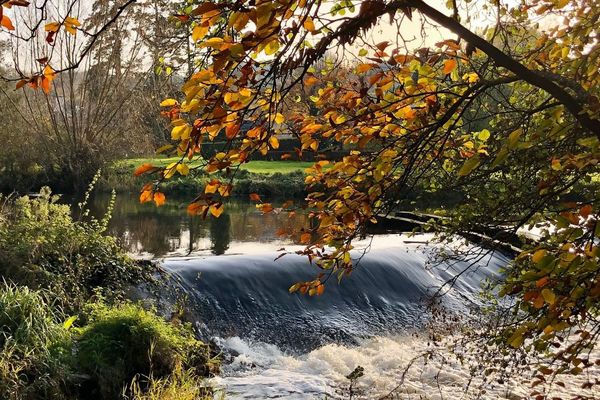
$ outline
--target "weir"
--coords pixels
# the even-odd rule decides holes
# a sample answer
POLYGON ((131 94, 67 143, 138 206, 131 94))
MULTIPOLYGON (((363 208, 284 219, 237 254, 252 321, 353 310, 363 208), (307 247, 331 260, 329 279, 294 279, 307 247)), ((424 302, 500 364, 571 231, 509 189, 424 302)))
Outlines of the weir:
MULTIPOLYGON (((372 250, 365 254, 351 275, 338 282, 334 275, 327 281, 324 295, 312 297, 288 292, 288 288, 296 282, 314 279, 319 270, 308 262, 307 257, 291 254, 275 260, 279 253, 192 258, 165 259, 163 266, 175 279, 188 297, 189 304, 203 334, 207 336, 238 337, 273 344, 286 351, 301 353, 329 343, 352 343, 358 339, 386 333, 417 328, 426 320, 425 303, 438 288, 457 274, 463 274, 442 298, 442 304, 450 310, 460 312, 476 302, 476 295, 485 279, 494 279, 499 268, 509 262, 506 257, 496 254, 485 254, 475 263, 451 261, 432 261, 436 248, 403 243, 398 235, 375 236, 372 250)), ((363 253, 355 250, 353 257, 358 258, 363 253)))

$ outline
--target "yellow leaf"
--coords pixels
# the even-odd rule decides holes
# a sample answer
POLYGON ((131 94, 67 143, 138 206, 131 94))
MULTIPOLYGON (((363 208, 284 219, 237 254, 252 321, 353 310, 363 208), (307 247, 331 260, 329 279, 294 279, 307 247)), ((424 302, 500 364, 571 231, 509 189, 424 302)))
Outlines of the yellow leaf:
POLYGON ((543 249, 540 249, 535 252, 532 257, 532 261, 537 264, 542 260, 547 253, 547 251, 543 249))
POLYGON ((160 104, 161 107, 169 107, 173 106, 178 105, 178 104, 177 100, 169 98, 162 101, 160 104))
POLYGON ((206 184, 205 189, 205 193, 208 194, 215 194, 220 184, 218 181, 214 180, 206 184))
POLYGON ((220 50, 224 42, 222 38, 217 37, 213 37, 201 43, 202 48, 203 47, 211 47, 220 50))
POLYGON ((508 138, 508 148, 512 150, 513 149, 517 146, 519 139, 523 132, 521 128, 519 128, 511 133, 508 138))
POLYGON ((65 28, 71 35, 76 35, 77 31, 77 28, 81 26, 81 24, 76 18, 72 17, 66 17, 64 23, 65 28))
POLYGON ((274 149, 278 149, 279 147, 279 142, 277 138, 278 137, 272 136, 269 139, 269 143, 272 148, 274 149))
POLYGON ((285 117, 281 113, 277 113, 275 117, 275 121, 277 124, 281 124, 285 121, 285 117))
POLYGON ((189 173, 189 167, 187 164, 181 163, 179 164, 178 164, 176 168, 179 173, 184 176, 188 175, 189 173))
POLYGON ((453 59, 448 59, 444 61, 444 64, 443 73, 447 75, 448 74, 452 73, 456 68, 457 67, 457 63, 456 59, 452 58, 453 59))
POLYGON ((280 45, 278 40, 276 38, 268 43, 264 50, 266 55, 272 55, 276 53, 279 49, 279 47, 280 45))
POLYGON ((192 131, 192 127, 186 124, 176 126, 172 129, 171 134, 172 141, 173 140, 184 140, 189 138, 192 131))
POLYGON ((222 214, 224 210, 224 206, 223 204, 217 205, 213 205, 215 204, 211 205, 209 210, 212 215, 217 218, 222 214))
POLYGON ((193 41, 198 41, 202 39, 208 33, 209 27, 207 26, 202 25, 198 25, 194 27, 194 28, 191 35, 193 41))
POLYGON ((177 163, 171 163, 165 168, 163 172, 163 176, 167 179, 169 179, 175 175, 177 163))
POLYGON ((509 341, 510 346, 514 348, 518 348, 523 344, 524 340, 523 335, 519 333, 519 334, 514 335, 509 341))
POLYGON ((542 290, 541 293, 544 299, 548 304, 552 305, 555 303, 556 299, 556 295, 549 289, 546 288, 542 290))
POLYGON ((58 31, 60 27, 60 23, 56 22, 52 22, 47 24, 46 24, 44 28, 46 32, 56 32, 58 31))

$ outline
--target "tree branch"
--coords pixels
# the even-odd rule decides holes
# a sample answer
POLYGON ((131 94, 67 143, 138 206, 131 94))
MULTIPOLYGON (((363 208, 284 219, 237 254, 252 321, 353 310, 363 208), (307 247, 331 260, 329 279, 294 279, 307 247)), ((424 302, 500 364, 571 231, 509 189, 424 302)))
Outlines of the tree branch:
POLYGON ((502 66, 530 84, 544 90, 555 98, 570 112, 583 128, 588 130, 600 138, 600 120, 591 118, 584 110, 582 104, 574 97, 551 80, 543 76, 535 71, 531 70, 496 47, 491 43, 480 37, 462 25, 454 19, 445 15, 427 4, 421 0, 410 1, 421 13, 453 32, 482 51, 490 57, 498 66, 502 66))

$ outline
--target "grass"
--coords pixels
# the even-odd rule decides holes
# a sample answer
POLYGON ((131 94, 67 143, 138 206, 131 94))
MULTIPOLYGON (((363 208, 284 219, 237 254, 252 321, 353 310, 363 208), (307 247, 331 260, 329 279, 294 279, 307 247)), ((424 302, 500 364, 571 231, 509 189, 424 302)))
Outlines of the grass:
MULTIPOLYGON (((303 171, 307 168, 312 166, 313 162, 293 161, 259 161, 253 160, 243 165, 242 164, 241 169, 246 170, 252 173, 263 174, 272 174, 277 172, 282 173, 289 173, 299 171, 303 171)), ((120 160, 115 163, 115 166, 122 167, 130 167, 132 171, 138 166, 147 163, 157 166, 165 166, 178 161, 179 157, 143 157, 139 158, 133 158, 120 160)), ((189 165, 192 167, 199 164, 199 160, 195 160, 189 165)))

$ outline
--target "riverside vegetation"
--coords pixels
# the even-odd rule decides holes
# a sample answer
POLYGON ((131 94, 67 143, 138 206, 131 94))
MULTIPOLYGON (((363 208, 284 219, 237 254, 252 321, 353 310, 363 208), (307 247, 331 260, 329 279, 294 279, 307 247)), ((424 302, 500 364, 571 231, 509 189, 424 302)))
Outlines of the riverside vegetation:
POLYGON ((154 310, 128 300, 129 289, 140 283, 159 284, 153 277, 156 271, 153 265, 132 260, 117 245, 116 239, 105 234, 108 215, 99 220, 88 216, 82 203, 81 219, 75 219, 69 206, 57 203, 58 198, 46 188, 36 197, 0 197, 0 272, 5 279, 0 285, 0 398, 9 400, 48 399, 192 399, 213 398, 202 380, 219 368, 207 345, 196 338, 191 325, 178 318, 165 319, 154 310))

